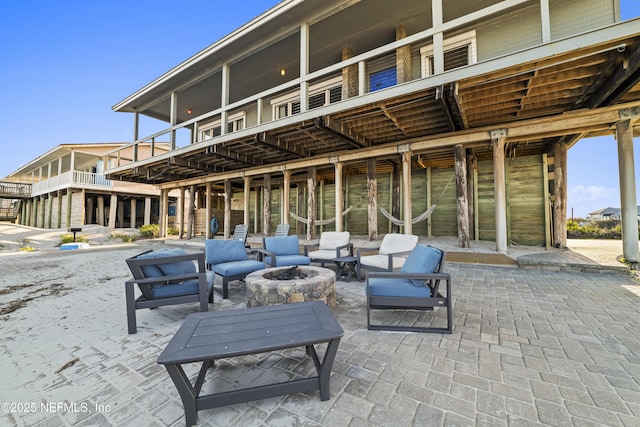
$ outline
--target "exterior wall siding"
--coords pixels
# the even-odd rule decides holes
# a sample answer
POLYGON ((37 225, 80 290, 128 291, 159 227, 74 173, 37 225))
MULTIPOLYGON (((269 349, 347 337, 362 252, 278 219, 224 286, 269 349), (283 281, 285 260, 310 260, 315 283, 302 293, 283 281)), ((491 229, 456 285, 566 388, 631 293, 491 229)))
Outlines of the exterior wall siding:
POLYGON ((550 4, 551 38, 555 40, 614 23, 615 19, 614 11, 615 9, 615 0, 554 0, 550 4))
POLYGON ((509 224, 508 228, 510 240, 518 244, 527 245, 540 245, 545 243, 544 202, 544 179, 542 157, 538 156, 519 157, 512 159, 507 159, 507 204, 509 224))

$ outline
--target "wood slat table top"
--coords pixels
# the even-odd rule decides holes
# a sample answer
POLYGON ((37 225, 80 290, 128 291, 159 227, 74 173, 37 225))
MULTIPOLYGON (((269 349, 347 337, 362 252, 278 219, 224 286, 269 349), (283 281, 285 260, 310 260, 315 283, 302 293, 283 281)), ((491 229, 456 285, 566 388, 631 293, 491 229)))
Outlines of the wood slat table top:
POLYGON ((159 364, 185 363, 267 352, 285 348, 310 345, 328 341, 342 336, 344 332, 327 306, 322 301, 309 302, 235 310, 194 313, 189 315, 157 360, 159 364))

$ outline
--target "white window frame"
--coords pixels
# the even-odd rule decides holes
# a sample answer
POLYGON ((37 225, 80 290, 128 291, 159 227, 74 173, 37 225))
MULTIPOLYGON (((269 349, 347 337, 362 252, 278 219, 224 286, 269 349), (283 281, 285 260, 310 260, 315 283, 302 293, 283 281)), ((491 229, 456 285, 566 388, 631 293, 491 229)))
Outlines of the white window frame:
MULTIPOLYGON (((242 112, 235 113, 229 116, 228 117, 227 123, 233 125, 233 130, 230 132, 235 132, 246 128, 246 114, 243 110, 242 112), (238 123, 242 119, 242 126, 240 127, 238 123)), ((214 138, 213 136, 205 135, 205 132, 217 128, 215 127, 221 128, 221 119, 208 123, 199 127, 198 132, 199 141, 208 140, 214 138)))
MULTIPOLYGON (((444 40, 443 45, 443 51, 446 52, 464 46, 469 45, 469 50, 468 65, 477 63, 477 50, 476 31, 472 30, 444 40)), ((433 59, 434 51, 433 44, 420 48, 422 75, 423 77, 427 77, 431 75, 431 68, 429 65, 429 61, 433 59)))
MULTIPOLYGON (((275 120, 286 117, 291 116, 292 104, 300 101, 300 90, 287 94, 271 100, 272 110, 272 119, 275 120), (287 106, 288 115, 280 117, 279 110, 281 106, 287 106)), ((330 104, 330 90, 342 85, 342 77, 340 76, 309 86, 308 96, 309 98, 320 93, 325 92, 325 105, 330 104)))

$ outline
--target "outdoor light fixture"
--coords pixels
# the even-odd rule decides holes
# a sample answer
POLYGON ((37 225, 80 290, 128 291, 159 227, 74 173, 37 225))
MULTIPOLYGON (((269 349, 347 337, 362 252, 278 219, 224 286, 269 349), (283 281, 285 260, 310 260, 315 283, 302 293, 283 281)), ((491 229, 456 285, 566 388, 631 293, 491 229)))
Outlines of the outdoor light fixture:
POLYGON ((283 67, 280 71, 281 76, 285 76, 286 72, 286 71, 283 67))
POLYGON ((189 108, 188 107, 187 112, 189 115, 192 114, 192 110, 193 109, 189 108))

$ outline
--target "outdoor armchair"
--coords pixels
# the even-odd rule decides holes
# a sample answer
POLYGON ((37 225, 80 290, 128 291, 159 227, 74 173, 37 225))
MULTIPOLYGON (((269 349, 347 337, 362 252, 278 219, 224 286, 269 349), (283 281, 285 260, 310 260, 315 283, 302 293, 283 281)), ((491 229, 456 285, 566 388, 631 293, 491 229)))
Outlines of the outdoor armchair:
POLYGON ((443 271, 446 253, 436 248, 420 244, 412 251, 399 272, 368 272, 365 284, 367 303, 367 329, 372 330, 380 330, 451 333, 453 325, 452 314, 451 276, 443 271), (379 316, 383 322, 375 324, 371 323, 371 313, 374 310, 433 310, 432 315, 425 321, 422 316, 417 318, 402 315, 397 317, 387 313, 383 316, 379 316), (442 322, 439 309, 446 310, 446 324, 442 326, 434 326, 442 322), (406 323, 409 318, 410 324, 406 323))
POLYGON ((407 255, 415 248, 418 241, 418 236, 394 233, 390 233, 385 235, 379 247, 359 249, 356 254, 357 260, 357 274, 358 280, 362 280, 362 270, 379 271, 392 271, 403 266, 407 255))
POLYGON ((322 232, 318 243, 310 245, 306 245, 304 249, 304 254, 309 257, 311 262, 319 262, 323 267, 325 262, 334 262, 336 258, 349 256, 353 256, 353 244, 349 242, 350 236, 350 232, 341 232, 331 231, 331 232, 322 232), (314 248, 318 249, 311 251, 314 248))
POLYGON ((213 302, 211 290, 214 275, 206 273, 204 253, 187 253, 183 250, 178 248, 155 251, 148 251, 126 260, 128 266, 134 278, 125 282, 125 291, 128 325, 128 333, 133 334, 137 332, 136 310, 192 302, 200 302, 200 312, 208 311, 208 301, 213 302), (142 294, 136 299, 135 295, 135 289, 136 285, 142 294))
POLYGON ((255 260, 249 259, 244 245, 241 240, 232 240, 210 239, 205 241, 205 249, 207 269, 211 271, 222 278, 223 286, 222 290, 223 299, 228 299, 228 283, 235 280, 241 280, 245 278, 247 274, 265 268, 265 263, 255 260))
POLYGON ((258 250, 259 259, 272 267, 302 265, 310 265, 310 258, 300 253, 298 236, 294 236, 268 237, 263 237, 263 248, 258 250))

